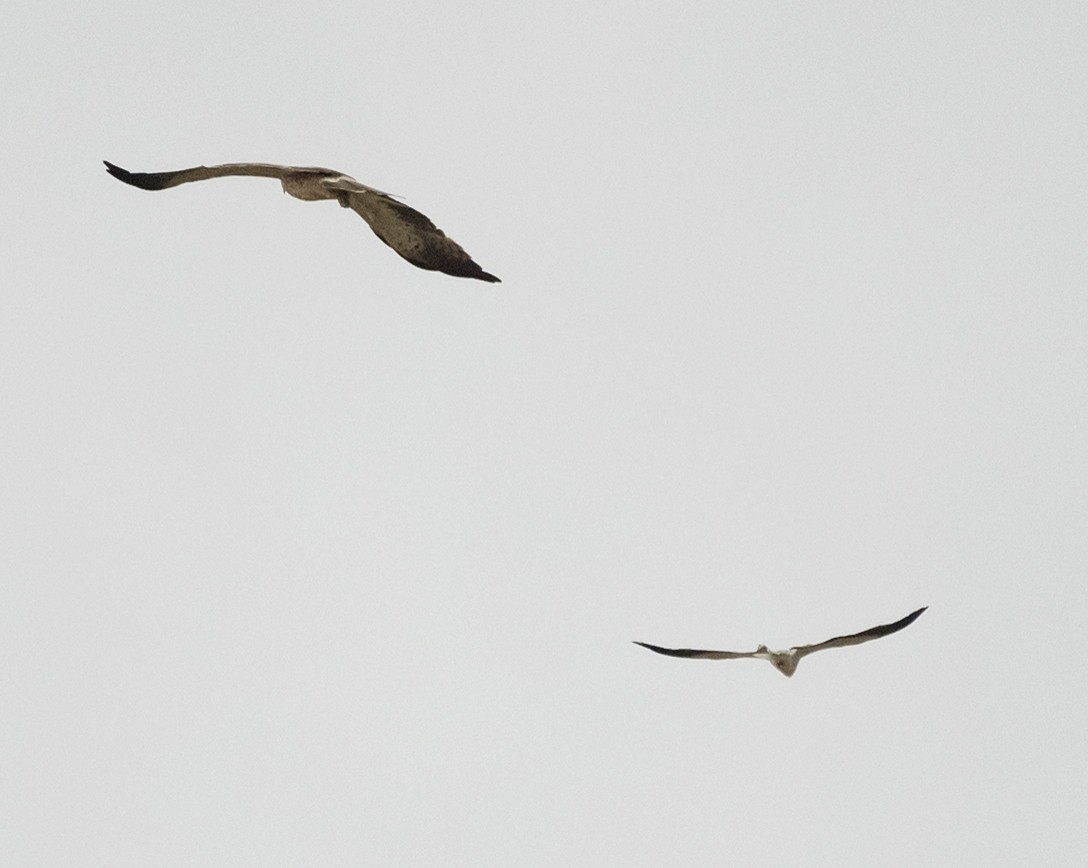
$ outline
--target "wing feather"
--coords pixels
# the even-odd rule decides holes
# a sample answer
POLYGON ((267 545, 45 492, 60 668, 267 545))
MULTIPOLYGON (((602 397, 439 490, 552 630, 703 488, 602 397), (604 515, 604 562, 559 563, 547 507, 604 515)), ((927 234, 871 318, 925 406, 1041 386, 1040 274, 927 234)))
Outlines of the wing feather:
POLYGON ((191 182, 229 176, 251 176, 277 178, 282 181, 285 177, 302 174, 337 174, 332 170, 314 167, 297 167, 260 163, 238 163, 213 166, 200 166, 179 170, 154 173, 143 173, 131 172, 104 160, 108 173, 127 184, 146 190, 161 190, 191 182))
POLYGON ((757 652, 738 652, 690 649, 670 649, 642 642, 635 641, 634 643, 660 654, 677 657, 709 659, 728 659, 753 658, 757 656, 757 652))
POLYGON ((459 244, 450 238, 422 213, 387 195, 368 190, 344 192, 341 203, 355 211, 364 219, 379 238, 407 261, 423 269, 438 271, 454 276, 467 277, 493 282, 500 282, 499 278, 484 271, 459 244))
POLYGON ((903 618, 891 624, 879 625, 857 633, 832 638, 819 643, 794 648, 799 657, 821 650, 838 647, 845 647, 860 644, 898 632, 913 623, 928 607, 922 607, 903 618))

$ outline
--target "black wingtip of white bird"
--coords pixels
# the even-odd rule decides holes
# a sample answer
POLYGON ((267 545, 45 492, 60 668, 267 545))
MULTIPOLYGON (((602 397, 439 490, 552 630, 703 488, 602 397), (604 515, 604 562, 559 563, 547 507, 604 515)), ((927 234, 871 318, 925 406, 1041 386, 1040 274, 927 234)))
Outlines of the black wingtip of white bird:
POLYGON ((929 607, 922 607, 899 620, 888 624, 876 626, 860 632, 836 637, 815 644, 795 646, 783 651, 772 651, 760 644, 753 652, 740 652, 688 649, 672 649, 637 641, 633 642, 656 653, 669 656, 702 659, 732 659, 747 658, 767 660, 787 677, 792 677, 801 659, 816 651, 859 644, 889 635, 905 628, 914 622, 929 607))

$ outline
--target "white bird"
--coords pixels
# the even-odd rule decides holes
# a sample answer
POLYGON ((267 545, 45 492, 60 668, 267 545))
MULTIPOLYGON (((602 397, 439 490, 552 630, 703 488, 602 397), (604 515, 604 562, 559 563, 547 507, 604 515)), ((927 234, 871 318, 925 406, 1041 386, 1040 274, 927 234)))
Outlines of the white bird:
POLYGON ((762 644, 753 652, 741 652, 683 649, 669 649, 641 642, 633 643, 661 654, 679 657, 711 659, 726 659, 749 658, 768 660, 781 672, 789 678, 793 675, 801 659, 810 654, 826 649, 856 645, 892 634, 903 629, 915 621, 928 607, 924 607, 893 623, 874 627, 858 633, 837 637, 812 645, 795 646, 785 651, 770 651, 762 644))
POLYGON ((286 166, 260 163, 240 163, 156 173, 134 173, 105 161, 108 173, 125 183, 146 190, 160 190, 190 182, 229 176, 249 176, 279 178, 285 193, 305 201, 332 199, 359 214, 381 240, 409 262, 422 269, 438 271, 454 276, 473 278, 490 282, 500 282, 498 278, 486 272, 455 242, 434 225, 429 218, 386 193, 362 184, 349 176, 331 169, 286 166))

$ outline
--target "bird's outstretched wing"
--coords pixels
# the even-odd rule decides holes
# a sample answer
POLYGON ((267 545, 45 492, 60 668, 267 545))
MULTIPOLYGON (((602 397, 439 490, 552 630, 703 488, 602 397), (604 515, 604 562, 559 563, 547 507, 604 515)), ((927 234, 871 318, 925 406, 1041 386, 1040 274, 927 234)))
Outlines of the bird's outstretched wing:
POLYGON ((271 177, 282 181, 286 177, 299 174, 330 175, 339 174, 332 170, 315 167, 297 167, 260 163, 243 163, 227 164, 208 167, 202 166, 173 171, 153 173, 135 173, 105 161, 103 161, 110 175, 127 184, 146 190, 161 190, 191 182, 221 177, 242 176, 271 177))
POLYGON ((500 282, 499 278, 483 270, 456 241, 450 238, 425 215, 388 195, 368 189, 344 191, 340 202, 360 215, 379 238, 406 260, 419 268, 442 272, 453 276, 473 278, 490 282, 500 282))
POLYGON ((898 632, 913 623, 928 607, 922 607, 903 618, 891 624, 879 625, 857 633, 833 638, 812 645, 796 646, 792 649, 796 654, 798 659, 814 652, 830 648, 843 647, 860 644, 898 632))
POLYGON ((671 649, 636 641, 634 643, 657 653, 670 656, 689 658, 716 659, 756 658, 760 652, 740 652, 705 650, 687 649, 671 649))

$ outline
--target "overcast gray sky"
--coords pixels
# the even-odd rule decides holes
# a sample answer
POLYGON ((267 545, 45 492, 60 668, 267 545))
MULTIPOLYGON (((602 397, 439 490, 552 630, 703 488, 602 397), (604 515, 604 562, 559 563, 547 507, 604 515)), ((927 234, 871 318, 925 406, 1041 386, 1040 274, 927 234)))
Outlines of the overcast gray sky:
POLYGON ((12 3, 0 13, 4 174, 0 178, 0 862, 6 865, 261 866, 1085 865, 1088 692, 1080 642, 1088 615, 1088 6, 1082 3, 429 3, 12 3), (405 197, 504 281, 496 286, 419 271, 398 258, 349 210, 286 198, 273 180, 226 179, 148 194, 109 178, 101 159, 141 172, 249 160, 328 166, 405 197), (761 661, 696 662, 652 655, 630 641, 741 650, 810 642, 897 619, 925 604, 931 608, 906 631, 867 646, 812 656, 789 681, 761 661))

